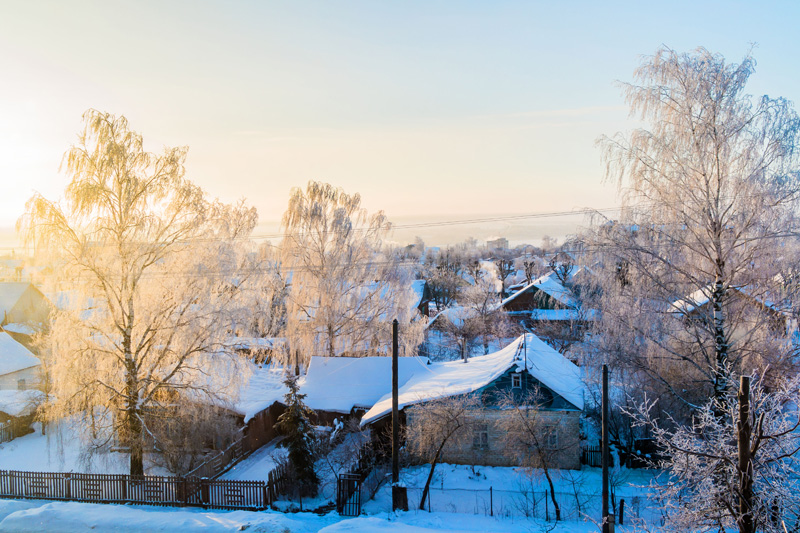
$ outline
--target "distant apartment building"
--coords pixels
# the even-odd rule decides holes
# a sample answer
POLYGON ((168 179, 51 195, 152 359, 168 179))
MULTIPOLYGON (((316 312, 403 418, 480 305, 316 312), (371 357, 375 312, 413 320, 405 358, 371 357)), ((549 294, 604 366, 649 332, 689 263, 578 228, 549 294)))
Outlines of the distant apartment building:
POLYGON ((508 239, 501 237, 491 240, 487 240, 486 245, 488 249, 508 249, 509 244, 508 239))

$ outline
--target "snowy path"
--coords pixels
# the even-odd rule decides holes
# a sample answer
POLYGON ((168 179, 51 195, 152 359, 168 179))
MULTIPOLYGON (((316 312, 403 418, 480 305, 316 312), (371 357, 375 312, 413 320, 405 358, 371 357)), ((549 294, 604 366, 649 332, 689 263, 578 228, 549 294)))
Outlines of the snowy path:
POLYGON ((286 448, 278 447, 278 438, 274 440, 258 449, 251 455, 237 464, 219 478, 226 480, 262 480, 267 481, 269 472, 274 469, 277 465, 276 459, 281 458, 286 456, 287 452, 286 448))

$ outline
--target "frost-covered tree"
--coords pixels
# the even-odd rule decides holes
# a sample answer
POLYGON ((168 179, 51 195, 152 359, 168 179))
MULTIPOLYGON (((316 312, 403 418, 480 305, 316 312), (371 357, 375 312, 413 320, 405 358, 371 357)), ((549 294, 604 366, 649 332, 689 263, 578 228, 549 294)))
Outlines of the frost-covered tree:
POLYGON ((312 355, 336 356, 343 355, 359 356, 387 353, 391 346, 391 321, 396 318, 400 324, 401 354, 413 355, 422 338, 423 321, 416 319, 409 276, 404 273, 395 259, 382 252, 382 240, 391 226, 382 211, 371 215, 361 205, 360 194, 351 195, 331 185, 312 181, 303 189, 293 189, 283 221, 282 266, 286 270, 290 285, 287 301, 287 317, 288 363, 294 365, 305 364, 312 355))
POLYGON ((738 393, 728 392, 724 403, 712 398, 696 412, 691 425, 679 424, 670 426, 658 420, 653 414, 655 402, 645 402, 631 413, 639 424, 648 427, 667 457, 657 464, 665 471, 652 483, 653 495, 664 509, 670 531, 721 531, 735 528, 741 533, 796 531, 800 521, 800 495, 797 484, 800 477, 800 422, 798 411, 800 403, 800 378, 787 379, 767 390, 762 381, 743 376, 738 393), (726 416, 719 417, 719 410, 726 410, 726 416))
POLYGON ((158 438, 148 428, 167 412, 181 416, 174 408, 182 403, 222 403, 228 396, 236 361, 223 354, 224 343, 244 278, 236 274, 241 259, 237 240, 247 236, 255 224, 256 212, 241 205, 230 206, 206 200, 202 190, 183 177, 186 148, 167 148, 162 155, 144 151, 142 136, 129 129, 126 118, 92 110, 84 113, 84 129, 77 144, 66 153, 63 164, 70 179, 62 202, 50 201, 37 194, 29 202, 20 226, 39 251, 49 250, 60 264, 61 286, 73 295, 71 310, 56 312, 50 332, 51 360, 49 366, 54 402, 50 407, 52 417, 75 415, 87 426, 84 434, 96 448, 114 441, 130 449, 130 474, 143 475, 143 453, 147 442, 158 438))
POLYGON ((645 60, 635 73, 636 83, 623 85, 632 114, 647 124, 629 134, 600 139, 608 166, 607 177, 620 183, 624 207, 619 220, 602 223, 589 247, 597 251, 602 317, 595 339, 602 342, 601 352, 618 354, 618 363, 649 377, 657 391, 667 393, 694 409, 710 396, 721 402, 727 397, 730 373, 738 369, 769 369, 770 375, 780 375, 792 363, 784 311, 777 304, 775 279, 795 259, 793 236, 798 228, 796 213, 800 191, 800 168, 797 145, 800 134, 800 122, 790 103, 783 98, 753 98, 744 91, 756 64, 749 55, 736 65, 702 48, 692 53, 679 53, 664 47, 645 60))

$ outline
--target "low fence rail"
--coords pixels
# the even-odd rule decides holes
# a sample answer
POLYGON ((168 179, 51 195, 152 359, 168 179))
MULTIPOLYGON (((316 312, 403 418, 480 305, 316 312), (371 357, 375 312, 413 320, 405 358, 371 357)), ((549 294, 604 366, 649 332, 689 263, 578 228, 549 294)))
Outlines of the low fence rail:
POLYGON ((280 468, 270 473, 268 481, 215 480, 193 477, 140 476, 101 474, 29 472, 0 470, 0 498, 60 500, 93 503, 128 503, 172 507, 199 507, 215 509, 248 510, 260 510, 268 508, 286 488, 285 470, 280 468))

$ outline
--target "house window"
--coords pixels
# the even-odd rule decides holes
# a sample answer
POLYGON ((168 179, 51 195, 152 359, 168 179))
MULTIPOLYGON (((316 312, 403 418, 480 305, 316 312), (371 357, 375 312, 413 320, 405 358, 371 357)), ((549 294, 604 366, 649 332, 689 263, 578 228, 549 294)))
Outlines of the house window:
POLYGON ((26 390, 26 380, 24 379, 18 379, 17 382, 17 386, 18 390, 26 390))
POLYGON ((479 424, 474 427, 473 433, 473 449, 477 449, 482 450, 488 449, 488 426, 485 424, 479 424))
POLYGON ((522 386, 522 378, 521 373, 513 373, 512 375, 511 373, 512 388, 521 388, 522 386))
POLYGON ((545 448, 553 450, 558 448, 558 425, 545 425, 543 428, 543 440, 545 448))

